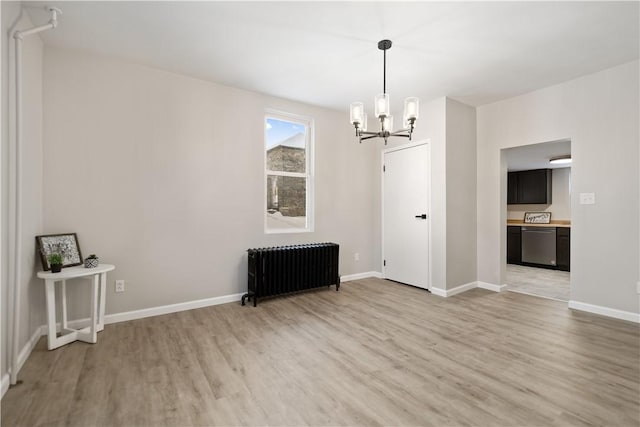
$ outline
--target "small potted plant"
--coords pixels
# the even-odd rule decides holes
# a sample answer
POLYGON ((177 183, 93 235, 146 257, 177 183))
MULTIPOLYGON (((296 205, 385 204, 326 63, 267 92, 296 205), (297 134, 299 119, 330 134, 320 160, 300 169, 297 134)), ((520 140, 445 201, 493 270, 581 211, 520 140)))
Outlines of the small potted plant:
POLYGON ((99 259, 95 254, 91 254, 85 259, 84 264, 85 268, 93 268, 98 267, 99 263, 99 259))
POLYGON ((53 253, 49 255, 48 255, 47 259, 50 265, 52 274, 53 273, 57 273, 61 271, 63 263, 63 258, 61 254, 57 253, 53 253))

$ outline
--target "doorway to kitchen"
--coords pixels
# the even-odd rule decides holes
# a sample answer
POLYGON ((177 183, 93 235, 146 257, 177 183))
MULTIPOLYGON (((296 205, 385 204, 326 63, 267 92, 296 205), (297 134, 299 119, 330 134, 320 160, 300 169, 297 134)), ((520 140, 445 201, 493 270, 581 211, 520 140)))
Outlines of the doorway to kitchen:
POLYGON ((571 184, 571 140, 566 140, 556 141, 517 147, 503 150, 507 171, 507 197, 506 204, 507 232, 506 271, 505 282, 509 291, 569 302, 570 296, 571 184))

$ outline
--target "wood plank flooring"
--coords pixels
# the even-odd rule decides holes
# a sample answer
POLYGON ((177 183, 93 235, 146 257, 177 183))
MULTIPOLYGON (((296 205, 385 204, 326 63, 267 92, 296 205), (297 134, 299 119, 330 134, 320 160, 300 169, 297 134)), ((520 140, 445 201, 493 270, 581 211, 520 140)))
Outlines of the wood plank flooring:
POLYGON ((95 345, 77 342, 49 352, 43 337, 19 374, 24 383, 9 390, 2 401, 2 426, 95 426, 320 425, 529 426, 638 426, 640 422, 640 338, 639 325, 569 310, 565 303, 509 292, 499 293, 477 289, 446 299, 430 295, 426 291, 377 279, 344 283, 339 292, 332 289, 263 301, 255 308, 234 303, 106 326, 95 345))

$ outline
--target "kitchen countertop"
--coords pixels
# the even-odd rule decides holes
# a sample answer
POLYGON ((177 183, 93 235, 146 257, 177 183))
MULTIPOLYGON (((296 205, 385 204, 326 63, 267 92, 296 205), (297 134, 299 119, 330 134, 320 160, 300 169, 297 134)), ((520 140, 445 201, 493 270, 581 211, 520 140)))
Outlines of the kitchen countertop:
POLYGON ((524 220, 508 219, 506 224, 509 226, 516 226, 539 227, 560 227, 571 228, 571 220, 553 220, 548 224, 524 223, 524 220))

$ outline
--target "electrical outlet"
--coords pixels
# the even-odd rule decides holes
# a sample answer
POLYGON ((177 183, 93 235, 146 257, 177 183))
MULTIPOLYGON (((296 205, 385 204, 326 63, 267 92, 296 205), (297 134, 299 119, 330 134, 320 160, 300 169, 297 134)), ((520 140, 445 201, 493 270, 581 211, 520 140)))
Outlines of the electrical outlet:
POLYGON ((115 283, 115 292, 124 292, 125 290, 125 280, 116 280, 115 283))
POLYGON ((360 258, 359 253, 355 253, 354 255, 354 259, 355 261, 359 261, 360 258))

